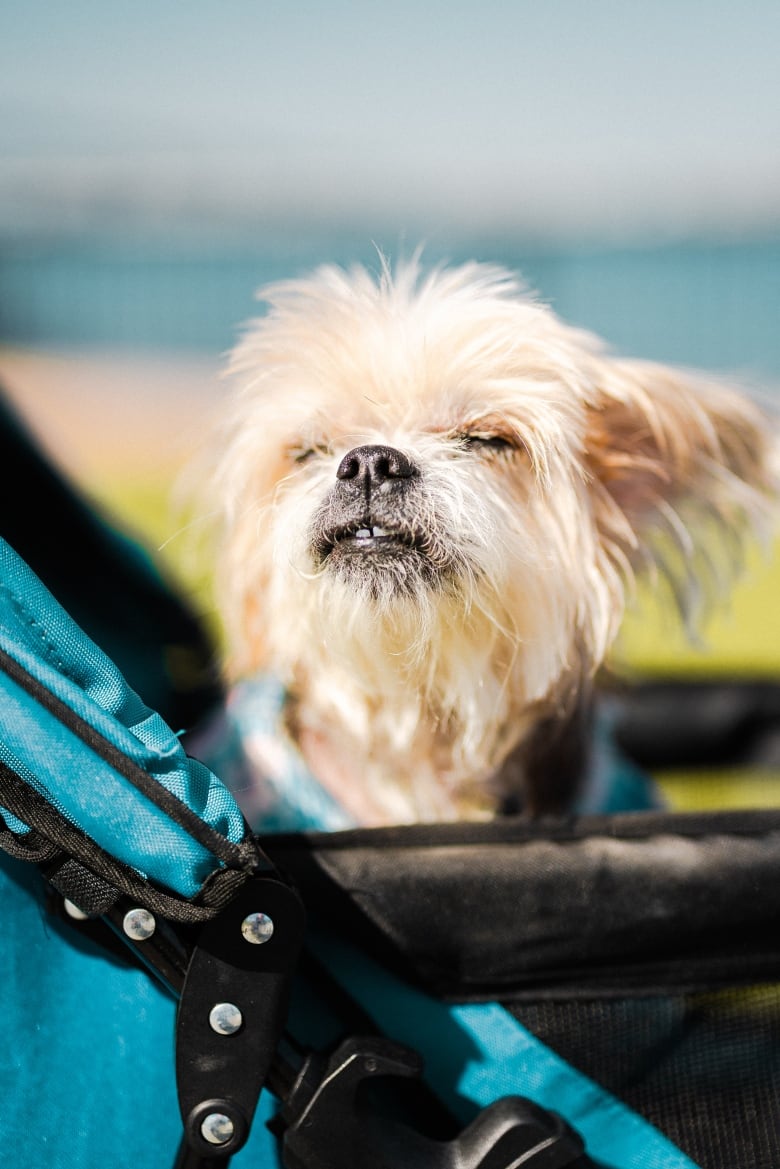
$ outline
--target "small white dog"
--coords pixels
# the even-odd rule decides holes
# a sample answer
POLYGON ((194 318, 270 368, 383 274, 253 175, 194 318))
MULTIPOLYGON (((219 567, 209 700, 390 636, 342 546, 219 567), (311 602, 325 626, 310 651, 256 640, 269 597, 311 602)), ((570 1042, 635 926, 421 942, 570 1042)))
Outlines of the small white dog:
POLYGON ((269 314, 253 324, 233 356, 231 371, 239 383, 217 479, 226 523, 221 577, 229 672, 233 680, 268 672, 285 687, 284 726, 312 773, 364 824, 479 817, 517 800, 534 813, 558 809, 570 799, 578 776, 572 746, 593 678, 617 634, 635 569, 659 567, 686 608, 695 589, 733 560, 739 534, 766 519, 772 487, 771 446, 766 421, 754 405, 734 391, 659 365, 613 358, 592 336, 564 324, 500 268, 475 264, 423 274, 413 261, 375 279, 366 271, 323 268, 308 279, 281 283, 265 291, 269 314))

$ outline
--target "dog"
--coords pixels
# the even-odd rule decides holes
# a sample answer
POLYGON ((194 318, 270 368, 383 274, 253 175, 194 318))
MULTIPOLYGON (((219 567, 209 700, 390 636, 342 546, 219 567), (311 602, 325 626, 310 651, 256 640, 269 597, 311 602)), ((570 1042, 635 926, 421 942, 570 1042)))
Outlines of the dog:
POLYGON ((216 476, 223 530, 219 591, 231 681, 271 674, 283 686, 283 730, 317 780, 363 825, 488 817, 508 808, 540 815, 570 807, 581 778, 593 681, 615 640, 637 573, 649 571, 670 584, 684 614, 732 576, 744 535, 765 527, 775 494, 776 450, 765 415, 747 397, 706 378, 649 362, 617 358, 589 333, 567 325, 501 267, 476 263, 424 271, 417 259, 378 271, 330 267, 265 289, 268 313, 250 325, 232 355, 228 374, 236 382, 216 476))

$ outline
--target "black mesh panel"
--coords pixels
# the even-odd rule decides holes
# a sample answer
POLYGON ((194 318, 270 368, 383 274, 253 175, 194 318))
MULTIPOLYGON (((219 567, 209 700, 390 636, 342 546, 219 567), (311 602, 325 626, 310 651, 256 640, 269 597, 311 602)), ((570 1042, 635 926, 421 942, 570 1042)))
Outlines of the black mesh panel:
POLYGON ((602 1001, 547 1002, 512 1006, 512 1013, 539 1038, 658 1127, 704 1169, 776 1169, 780 1163, 780 987, 763 987, 715 994, 602 1001))

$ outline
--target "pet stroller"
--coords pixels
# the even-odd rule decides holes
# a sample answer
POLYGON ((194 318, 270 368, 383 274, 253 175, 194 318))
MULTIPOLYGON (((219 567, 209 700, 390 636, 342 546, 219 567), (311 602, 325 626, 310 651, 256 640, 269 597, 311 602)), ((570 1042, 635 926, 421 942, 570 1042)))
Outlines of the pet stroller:
MULTIPOLYGON (((22 1169, 209 1169, 228 1164, 296 1169, 557 1169, 598 1165, 619 1169, 772 1169, 780 1164, 780 813, 765 811, 677 814, 647 810, 533 823, 518 816, 495 822, 254 837, 220 780, 186 754, 172 727, 191 723, 219 698, 205 671, 209 648, 199 628, 136 552, 78 502, 9 417, 2 428, 4 486, 26 500, 24 526, 5 513, 0 581, 0 873, 3 913, 3 1038, 0 1053, 2 1163, 22 1169), (165 716, 152 712, 84 629, 93 634, 165 716), (29 565, 80 619, 77 626, 29 565)), ((723 692, 719 718, 702 739, 744 757, 767 749, 777 718, 770 689, 760 695, 737 688, 723 692)), ((661 765, 686 693, 666 690, 626 708, 621 725, 623 740, 661 765)))

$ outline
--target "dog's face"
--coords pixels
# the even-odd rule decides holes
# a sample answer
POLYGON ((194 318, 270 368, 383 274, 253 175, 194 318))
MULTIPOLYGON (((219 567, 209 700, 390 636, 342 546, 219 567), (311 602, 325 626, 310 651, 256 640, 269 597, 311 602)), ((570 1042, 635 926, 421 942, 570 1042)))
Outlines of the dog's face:
POLYGON ((651 533, 661 530, 660 548, 678 584, 691 575, 695 521, 734 531, 760 512, 768 481, 765 436, 758 414, 744 399, 721 388, 704 387, 658 366, 613 360, 590 336, 564 325, 547 309, 522 294, 506 272, 478 265, 421 276, 413 264, 375 282, 362 270, 347 275, 333 269, 269 290, 270 313, 245 336, 232 366, 242 384, 219 476, 227 516, 224 609, 234 673, 272 671, 289 686, 301 710, 375 761, 380 752, 428 752, 449 776, 487 776, 541 716, 560 708, 602 661, 621 622, 626 584, 636 566, 653 558, 651 533))

